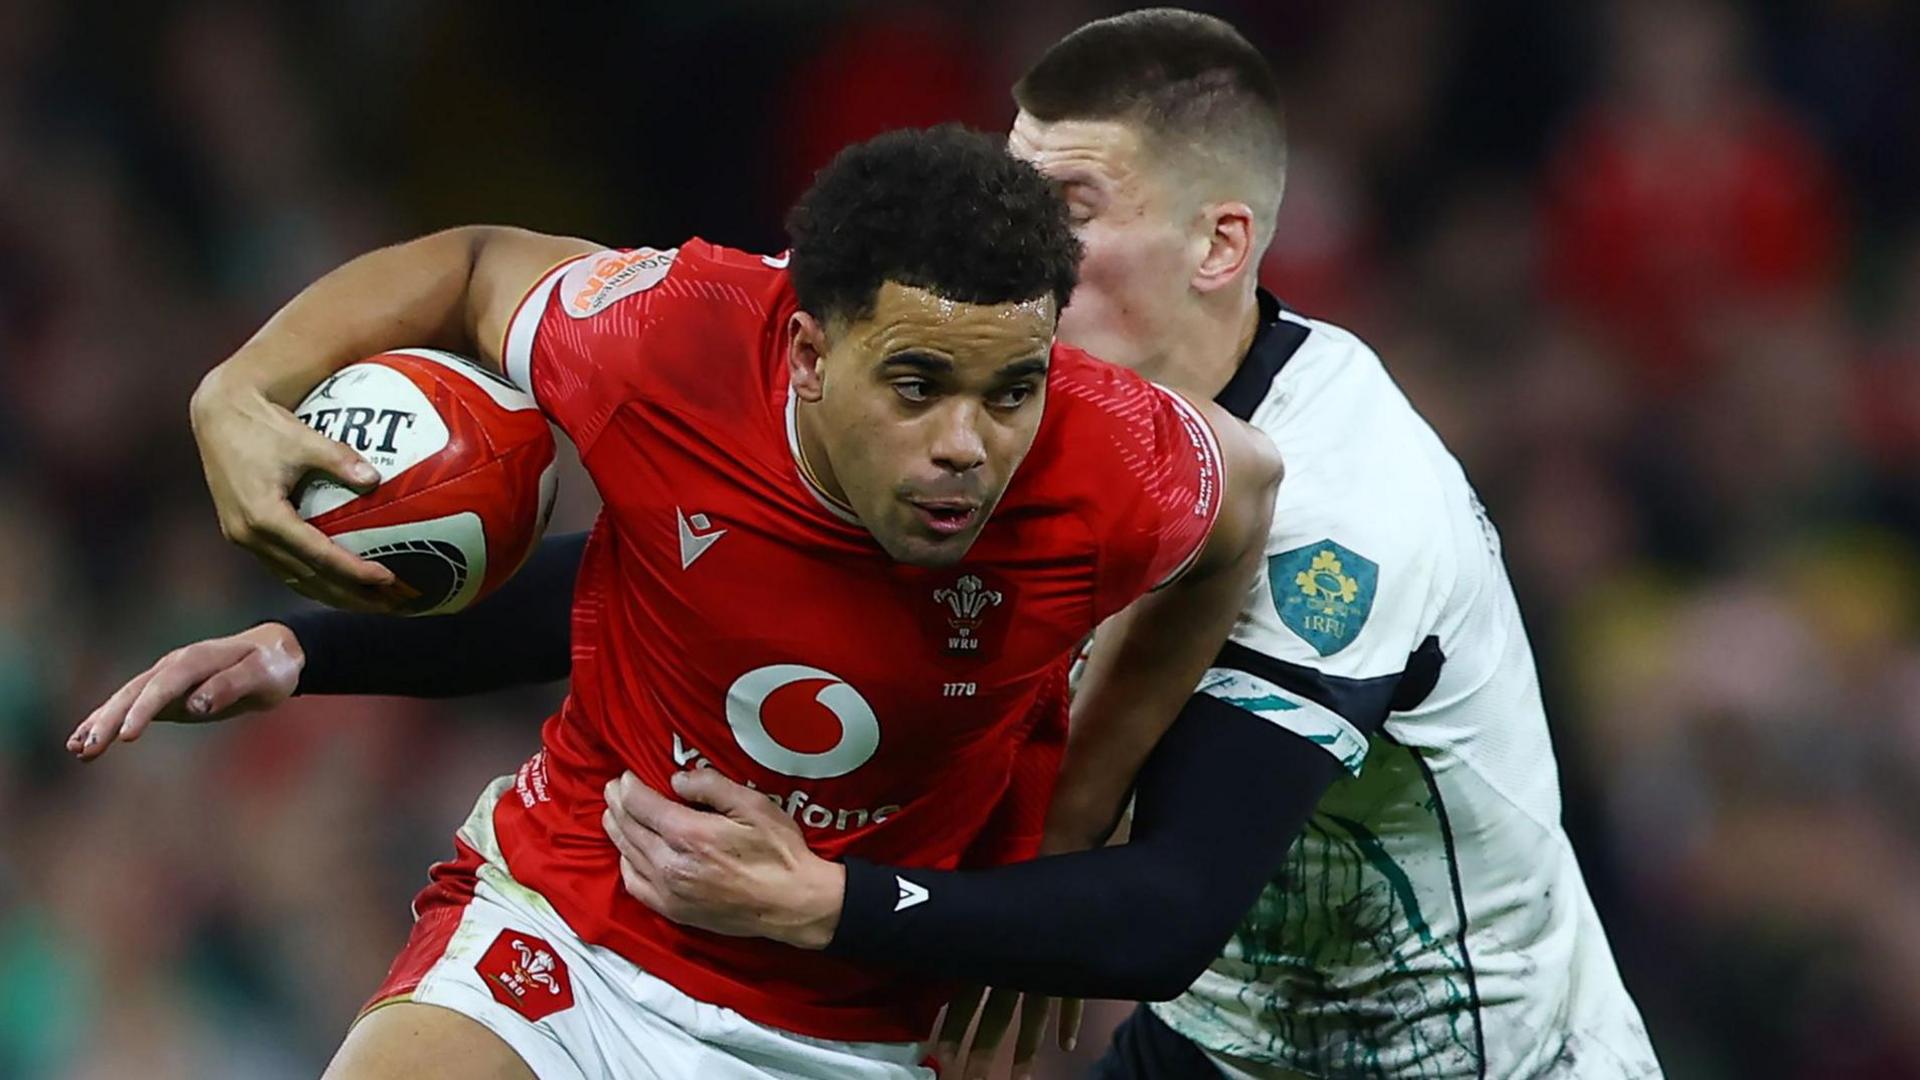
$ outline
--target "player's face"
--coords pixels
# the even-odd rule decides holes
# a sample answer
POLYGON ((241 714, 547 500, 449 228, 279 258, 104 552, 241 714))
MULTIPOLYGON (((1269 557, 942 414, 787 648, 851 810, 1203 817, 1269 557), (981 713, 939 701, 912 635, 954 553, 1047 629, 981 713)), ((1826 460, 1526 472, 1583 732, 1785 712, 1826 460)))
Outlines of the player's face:
POLYGON ((1206 249, 1206 237, 1194 229, 1200 218, 1196 202, 1175 177, 1155 167, 1136 128, 1122 122, 1067 120, 1043 123, 1022 110, 1009 134, 1009 150, 1052 179, 1067 202, 1074 229, 1085 247, 1078 287, 1059 319, 1060 339, 1110 361, 1139 368, 1167 350, 1168 336, 1178 332, 1181 305, 1191 302, 1193 274, 1206 249))
MULTIPOLYGON (((1043 411, 1046 372, 1056 324, 1055 301, 1050 297, 1019 303, 982 305, 952 302, 925 290, 889 282, 880 289, 870 317, 834 327, 826 337, 814 407, 821 422, 813 427, 829 458, 834 481, 858 517, 892 558, 918 566, 947 566, 963 559, 1032 443, 1043 411)), ((796 391, 806 398, 805 378, 796 377, 796 391)))

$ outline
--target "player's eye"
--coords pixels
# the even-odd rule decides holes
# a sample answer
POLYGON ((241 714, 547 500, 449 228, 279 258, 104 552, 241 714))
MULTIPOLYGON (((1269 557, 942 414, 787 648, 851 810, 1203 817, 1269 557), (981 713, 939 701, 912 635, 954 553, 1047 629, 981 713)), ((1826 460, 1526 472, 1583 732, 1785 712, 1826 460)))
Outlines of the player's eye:
POLYGON ((989 397, 988 402, 991 407, 1009 411, 1018 408, 1033 397, 1034 387, 1028 384, 1019 384, 999 391, 989 397))
POLYGON ((905 400, 912 403, 924 403, 932 397, 932 386, 927 380, 910 378, 893 380, 892 384, 898 394, 905 400))

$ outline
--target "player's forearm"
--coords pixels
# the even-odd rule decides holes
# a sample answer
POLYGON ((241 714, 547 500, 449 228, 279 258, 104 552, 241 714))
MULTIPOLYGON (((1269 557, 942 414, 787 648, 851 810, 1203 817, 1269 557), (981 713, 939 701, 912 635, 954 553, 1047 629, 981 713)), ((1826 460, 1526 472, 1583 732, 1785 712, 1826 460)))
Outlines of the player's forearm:
POLYGON ((195 397, 196 412, 217 399, 237 393, 256 393, 283 407, 290 407, 335 370, 373 354, 401 347, 440 347, 472 354, 474 324, 468 296, 479 254, 498 230, 476 226, 448 230, 365 254, 328 273, 292 299, 226 361, 209 373, 195 397))
POLYGON ((291 629, 306 658, 295 693, 299 695, 364 694, 422 697, 451 697, 566 679, 570 671, 570 625, 573 590, 588 534, 578 533, 545 539, 523 567, 493 595, 463 612, 430 618, 409 619, 326 610, 301 611, 276 618, 291 629))
POLYGON ((1211 697, 1195 696, 1142 769, 1132 839, 1125 845, 979 871, 931 871, 885 867, 849 859, 843 898, 829 952, 913 969, 924 974, 1039 993, 1139 1000, 1164 1000, 1184 990, 1219 950, 1266 882, 1277 873, 1295 836, 1338 771, 1335 758, 1303 738, 1211 697))

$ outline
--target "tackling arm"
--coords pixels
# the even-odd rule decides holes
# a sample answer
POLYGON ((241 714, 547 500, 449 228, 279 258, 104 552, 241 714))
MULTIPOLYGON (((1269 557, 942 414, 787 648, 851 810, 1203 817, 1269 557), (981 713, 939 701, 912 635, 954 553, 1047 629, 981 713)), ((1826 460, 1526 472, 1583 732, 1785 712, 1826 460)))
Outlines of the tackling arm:
POLYGON ((465 611, 434 618, 410 619, 322 610, 299 611, 274 619, 291 629, 305 658, 295 694, 371 694, 422 697, 450 697, 560 680, 569 676, 571 661, 570 620, 574 586, 589 534, 584 532, 549 538, 540 544, 524 566, 495 593, 465 611))
POLYGON ((604 826, 622 854, 622 879, 629 893, 670 920, 725 934, 760 936, 870 962, 904 966, 931 977, 1065 996, 1152 1000, 1174 997, 1203 969, 1285 859, 1292 840, 1339 770, 1336 759, 1304 737, 1210 695, 1194 695, 1140 773, 1133 836, 1128 844, 975 871, 943 871, 878 865, 854 859, 834 864, 812 853, 793 821, 759 794, 704 768, 674 773, 676 801, 628 776, 608 785, 604 826))
POLYGON ((407 619, 320 611, 291 614, 228 637, 204 640, 171 651, 125 684, 84 719, 67 740, 67 749, 82 760, 95 760, 116 742, 137 740, 153 721, 204 722, 277 707, 293 694, 390 694, 431 697, 452 696, 565 678, 570 670, 570 611, 573 586, 587 538, 584 533, 545 540, 525 566, 494 595, 464 612, 430 619, 407 619))

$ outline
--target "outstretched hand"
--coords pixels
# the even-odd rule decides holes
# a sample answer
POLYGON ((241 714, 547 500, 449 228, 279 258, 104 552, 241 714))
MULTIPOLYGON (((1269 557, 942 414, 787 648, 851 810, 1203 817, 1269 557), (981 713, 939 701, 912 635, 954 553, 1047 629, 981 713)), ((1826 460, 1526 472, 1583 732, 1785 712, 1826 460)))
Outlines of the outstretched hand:
POLYGON ((290 628, 278 623, 266 623, 235 635, 197 642, 169 652, 149 668, 132 678, 83 720, 66 741, 67 750, 86 762, 101 756, 116 741, 135 742, 153 721, 195 723, 222 720, 239 714, 270 709, 285 701, 296 689, 306 656, 290 628))

